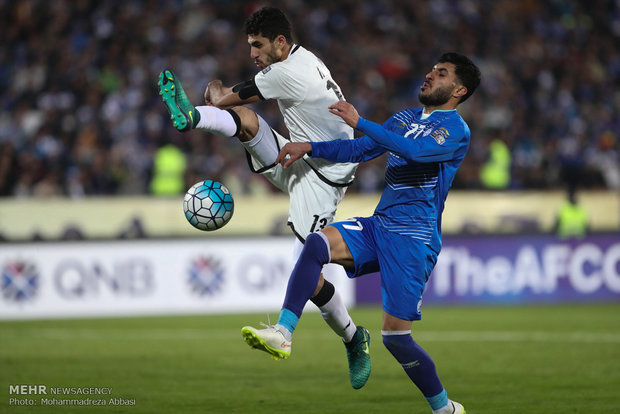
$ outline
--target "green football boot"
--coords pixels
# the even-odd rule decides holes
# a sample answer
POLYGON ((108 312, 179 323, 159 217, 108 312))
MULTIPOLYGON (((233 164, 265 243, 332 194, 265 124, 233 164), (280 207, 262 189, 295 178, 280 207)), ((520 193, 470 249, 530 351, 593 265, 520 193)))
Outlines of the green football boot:
POLYGON ((190 102, 180 82, 174 73, 169 70, 164 70, 159 76, 158 86, 160 94, 171 116, 173 122, 173 126, 178 130, 183 132, 188 131, 196 127, 200 119, 200 114, 190 102))
POLYGON ((371 372, 371 364, 369 346, 370 348, 370 334, 364 327, 358 326, 352 340, 348 343, 345 344, 349 366, 350 381, 353 388, 358 389, 362 388, 366 383, 371 372))

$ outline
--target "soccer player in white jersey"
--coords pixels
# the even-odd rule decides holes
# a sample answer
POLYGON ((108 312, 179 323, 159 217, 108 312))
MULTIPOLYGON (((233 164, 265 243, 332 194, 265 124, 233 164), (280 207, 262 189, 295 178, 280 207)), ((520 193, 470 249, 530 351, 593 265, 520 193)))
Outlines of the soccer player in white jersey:
MULTIPOLYGON (((354 130, 339 117, 329 112, 328 106, 336 100, 344 100, 342 93, 324 63, 311 52, 293 42, 290 22, 278 8, 264 7, 251 15, 244 24, 250 47, 250 55, 260 71, 254 78, 231 87, 225 87, 220 80, 211 81, 204 92, 206 106, 195 106, 190 103, 178 79, 171 70, 164 70, 160 75, 158 84, 162 98, 170 113, 175 127, 181 132, 197 128, 222 136, 237 137, 246 148, 250 168, 255 172, 261 173, 290 197, 289 225, 297 237, 296 256, 309 235, 320 230, 333 221, 337 206, 344 196, 347 186, 352 182, 357 164, 349 162, 337 163, 308 157, 286 170, 276 163, 280 149, 289 141, 270 128, 264 119, 244 105, 264 99, 276 99, 288 130, 292 142, 339 140, 352 140, 354 130)), ((356 390, 365 384, 370 373, 370 358, 367 351, 370 338, 367 330, 354 324, 340 296, 331 283, 325 280, 312 296, 311 301, 317 305, 329 326, 343 339, 347 354, 351 384, 356 390)), ((283 359, 291 355, 290 349, 273 353, 274 358, 283 359)))
POLYGON ((286 167, 295 165, 295 160, 308 155, 336 162, 363 162, 388 152, 383 194, 372 216, 332 223, 320 232, 309 235, 291 276, 278 322, 274 327, 259 329, 247 326, 242 329, 256 347, 271 353, 285 345, 290 349, 293 334, 306 302, 322 282, 321 267, 329 262, 342 264, 352 278, 381 270, 383 318, 382 329, 383 343, 427 400, 434 414, 466 414, 462 404, 450 400, 439 378, 433 360, 411 336, 412 321, 421 319, 422 294, 441 249, 441 217, 448 191, 470 144, 470 130, 455 108, 471 95, 480 83, 480 71, 470 59, 457 53, 446 53, 439 58, 437 63, 428 74, 419 94, 419 99, 425 108, 410 108, 396 113, 381 125, 361 118, 353 106, 341 100, 330 106, 329 110, 366 135, 354 140, 286 144, 277 159, 286 167))

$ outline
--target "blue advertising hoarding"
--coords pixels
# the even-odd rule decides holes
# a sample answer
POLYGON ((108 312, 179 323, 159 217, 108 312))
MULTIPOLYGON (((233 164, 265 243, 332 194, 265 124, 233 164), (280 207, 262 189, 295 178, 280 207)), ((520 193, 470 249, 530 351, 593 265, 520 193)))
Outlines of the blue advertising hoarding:
MULTIPOLYGON (((580 240, 562 240, 550 235, 514 236, 446 236, 437 264, 428 282, 423 299, 425 304, 434 303, 446 304, 531 303, 620 301, 620 234, 592 235, 580 240)), ((356 300, 358 304, 381 303, 380 274, 374 274, 358 278, 356 282, 356 300)))

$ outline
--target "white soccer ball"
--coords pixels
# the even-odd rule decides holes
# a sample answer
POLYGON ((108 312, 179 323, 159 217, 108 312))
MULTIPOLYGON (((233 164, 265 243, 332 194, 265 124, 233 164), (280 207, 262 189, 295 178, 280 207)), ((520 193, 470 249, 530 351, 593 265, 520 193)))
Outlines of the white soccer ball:
POLYGON ((199 182, 194 185, 186 192, 183 203, 183 208, 185 216, 191 225, 198 229, 206 231, 211 231, 219 229, 229 222, 232 217, 234 209, 234 201, 229 189, 219 182, 209 180, 199 182))

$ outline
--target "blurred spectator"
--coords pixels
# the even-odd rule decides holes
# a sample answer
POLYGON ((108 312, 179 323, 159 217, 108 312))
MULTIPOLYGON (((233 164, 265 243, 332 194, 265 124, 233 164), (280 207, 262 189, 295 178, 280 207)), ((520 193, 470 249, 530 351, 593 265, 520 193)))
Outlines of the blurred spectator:
POLYGON ((0 196, 7 196, 12 195, 12 191, 14 186, 17 181, 17 162, 14 145, 8 141, 0 144, 0 196))
MULTIPOLYGON (((573 187, 578 176, 580 187, 620 189, 620 2, 604 0, 557 0, 544 2, 503 0, 337 1, 332 2, 277 0, 270 3, 285 10, 291 18, 299 42, 330 62, 333 74, 346 96, 366 118, 380 120, 404 106, 418 106, 417 95, 428 64, 445 51, 458 51, 470 55, 483 70, 483 82, 476 95, 460 109, 472 130, 472 146, 453 185, 458 188, 481 188, 480 171, 492 142, 501 138, 512 156, 510 189, 534 189, 573 187)), ((156 91, 155 83, 160 70, 171 67, 179 75, 192 101, 199 103, 208 80, 219 78, 226 84, 253 76, 257 71, 249 57, 249 48, 238 28, 248 15, 263 4, 257 1, 147 0, 84 1, 0 0, 0 196, 147 194, 157 145, 179 136, 165 119, 168 115, 156 91)), ((270 190, 263 180, 250 179, 244 169, 232 165, 243 158, 237 145, 199 132, 185 135, 179 148, 187 156, 186 187, 204 178, 232 180, 244 192, 270 190)), ((378 192, 383 181, 382 172, 373 162, 362 165, 351 191, 378 192)), ((277 110, 263 102, 258 111, 284 135, 286 130, 277 110)))
POLYGON ((567 200, 559 207, 556 218, 555 231, 557 236, 561 239, 570 239, 575 238, 579 239, 585 237, 588 231, 588 223, 589 219, 587 211, 583 206, 578 203, 577 197, 577 193, 573 191, 569 191, 567 194, 567 200))
POLYGON ((496 190, 502 190, 507 189, 511 181, 511 168, 512 156, 508 147, 501 139, 494 139, 489 143, 488 158, 481 168, 480 175, 480 179, 482 184, 485 189, 496 190))
POLYGON ((154 157, 153 174, 150 184, 151 193, 158 196, 166 196, 182 194, 186 190, 184 180, 184 175, 186 168, 186 158, 183 152, 178 148, 172 144, 168 143, 157 150, 154 157))
POLYGON ((617 138, 618 132, 615 133, 608 130, 602 133, 595 146, 587 151, 587 157, 591 164, 598 166, 598 170, 608 188, 616 190, 620 190, 620 148, 617 143, 617 138))

